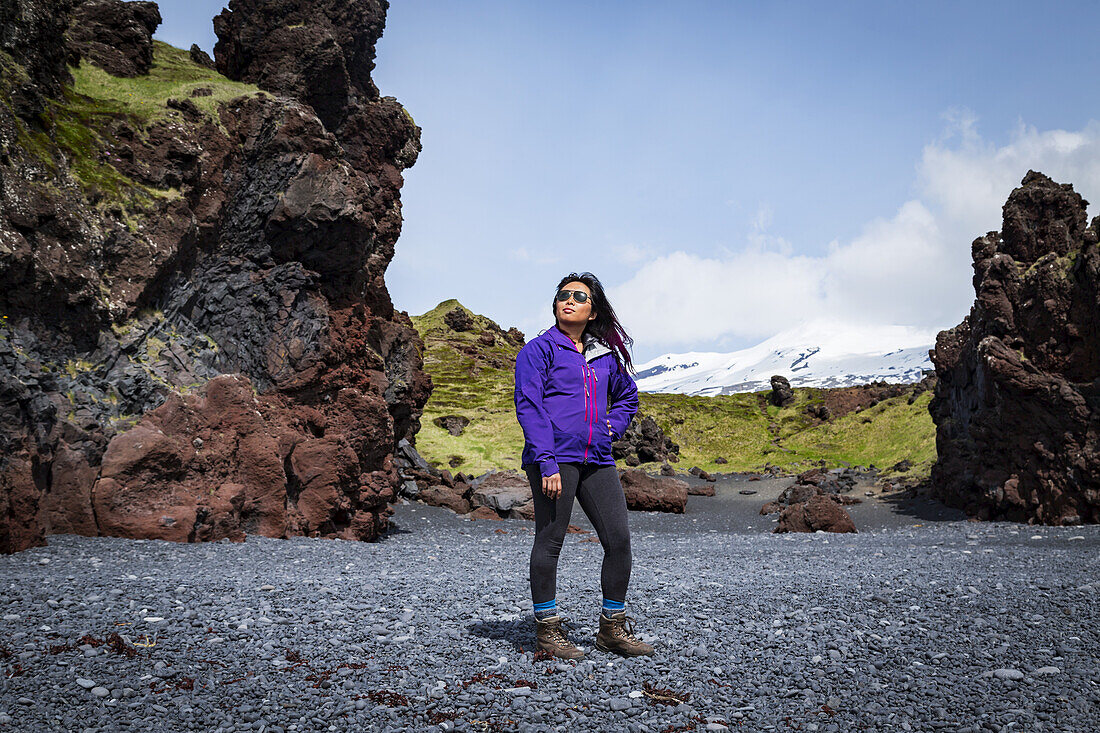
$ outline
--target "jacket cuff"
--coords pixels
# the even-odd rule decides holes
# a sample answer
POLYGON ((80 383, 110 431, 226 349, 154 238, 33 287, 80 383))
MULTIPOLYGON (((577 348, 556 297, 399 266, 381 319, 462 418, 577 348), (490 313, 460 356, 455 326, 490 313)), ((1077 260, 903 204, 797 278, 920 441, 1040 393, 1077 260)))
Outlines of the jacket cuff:
POLYGON ((553 475, 559 473, 559 467, 557 461, 553 459, 540 462, 540 472, 542 477, 548 477, 553 475))

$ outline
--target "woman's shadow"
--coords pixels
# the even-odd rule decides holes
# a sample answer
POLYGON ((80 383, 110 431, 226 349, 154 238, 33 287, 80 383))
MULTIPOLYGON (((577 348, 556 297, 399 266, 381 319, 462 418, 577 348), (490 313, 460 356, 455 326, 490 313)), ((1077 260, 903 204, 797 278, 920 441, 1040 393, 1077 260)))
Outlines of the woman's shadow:
POLYGON ((470 634, 483 638, 508 642, 516 652, 537 651, 534 616, 530 614, 524 614, 516 619, 506 620, 502 619, 488 620, 483 619, 470 624, 467 629, 470 634))

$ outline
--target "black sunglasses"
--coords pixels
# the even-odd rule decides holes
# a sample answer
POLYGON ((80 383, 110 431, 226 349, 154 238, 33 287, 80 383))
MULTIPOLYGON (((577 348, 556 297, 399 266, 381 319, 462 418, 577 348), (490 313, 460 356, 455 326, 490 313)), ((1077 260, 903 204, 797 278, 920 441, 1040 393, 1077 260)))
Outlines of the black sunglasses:
POLYGON ((573 297, 574 301, 579 304, 586 302, 590 296, 587 292, 578 290, 567 290, 563 289, 558 292, 555 299, 560 302, 564 302, 568 301, 570 297, 573 297))

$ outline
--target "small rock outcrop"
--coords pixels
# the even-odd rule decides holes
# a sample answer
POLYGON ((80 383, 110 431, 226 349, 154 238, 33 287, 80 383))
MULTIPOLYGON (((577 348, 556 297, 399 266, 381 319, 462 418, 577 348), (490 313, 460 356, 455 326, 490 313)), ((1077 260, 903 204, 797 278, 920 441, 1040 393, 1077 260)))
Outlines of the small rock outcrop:
POLYGON ((113 0, 78 0, 73 9, 68 32, 69 58, 88 61, 117 77, 135 77, 149 73, 153 60, 152 34, 162 21, 158 6, 154 2, 113 0))
POLYGON ((820 531, 836 533, 855 533, 856 529, 850 515, 837 503, 827 496, 816 495, 806 501, 793 504, 782 511, 778 524, 774 530, 775 533, 799 532, 815 532, 820 531))
POLYGON ((672 478, 650 476, 640 469, 627 469, 620 472, 620 479, 626 498, 628 509, 640 511, 657 511, 673 513, 684 513, 688 496, 688 486, 685 482, 672 478))
POLYGON ((969 315, 955 328, 940 332, 931 355, 938 379, 929 409, 936 426, 938 459, 931 472, 932 495, 976 517, 1058 525, 1100 522, 1100 252, 1097 245, 1100 221, 1086 222, 1086 203, 1070 184, 1059 184, 1031 170, 1004 204, 1002 232, 990 232, 972 243, 975 299, 969 315))
POLYGON ((437 417, 432 420, 433 424, 446 430, 453 436, 461 436, 465 429, 470 423, 470 419, 460 415, 447 415, 437 417))
POLYGON ((778 532, 810 532, 819 530, 834 532, 855 532, 854 524, 842 506, 861 503, 860 499, 844 494, 855 486, 855 474, 849 469, 827 471, 818 467, 799 474, 794 483, 784 489, 776 500, 765 504, 760 511, 761 515, 780 513, 778 532), (825 507, 821 502, 831 503, 832 507, 825 507))
POLYGON ((780 375, 773 375, 770 379, 772 389, 769 398, 770 404, 777 407, 785 407, 794 402, 795 396, 788 379, 780 375))
POLYGON ((612 455, 617 460, 624 460, 628 466, 637 466, 642 463, 672 461, 678 461, 679 446, 668 437, 652 417, 636 414, 621 438, 612 444, 612 455))
POLYGON ((474 322, 469 312, 460 306, 458 306, 446 313, 443 318, 446 325, 453 330, 459 332, 470 331, 474 326, 474 322))

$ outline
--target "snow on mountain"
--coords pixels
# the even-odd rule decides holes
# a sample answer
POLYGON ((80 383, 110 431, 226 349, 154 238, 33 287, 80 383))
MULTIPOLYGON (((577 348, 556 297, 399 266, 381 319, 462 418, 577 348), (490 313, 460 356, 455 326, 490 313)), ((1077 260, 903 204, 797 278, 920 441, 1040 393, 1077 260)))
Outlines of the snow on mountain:
POLYGON ((859 326, 822 322, 810 322, 780 333, 753 347, 730 353, 696 352, 664 355, 638 366, 636 378, 639 391, 677 393, 705 396, 769 390, 771 375, 783 375, 796 387, 845 387, 879 381, 898 383, 918 382, 924 370, 933 369, 927 352, 934 344, 936 332, 903 326, 859 326))

